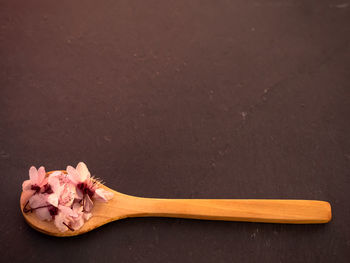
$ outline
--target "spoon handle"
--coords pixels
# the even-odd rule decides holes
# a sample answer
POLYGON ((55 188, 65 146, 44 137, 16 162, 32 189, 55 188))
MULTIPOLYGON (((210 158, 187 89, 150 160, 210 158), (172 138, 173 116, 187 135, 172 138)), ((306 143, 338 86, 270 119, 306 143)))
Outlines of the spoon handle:
POLYGON ((162 199, 130 197, 125 204, 130 208, 127 217, 142 217, 146 216, 186 218, 214 220, 241 221, 255 222, 278 223, 307 224, 328 223, 331 219, 331 207, 329 203, 324 201, 308 200, 286 200, 262 199, 258 200, 254 199, 162 199))

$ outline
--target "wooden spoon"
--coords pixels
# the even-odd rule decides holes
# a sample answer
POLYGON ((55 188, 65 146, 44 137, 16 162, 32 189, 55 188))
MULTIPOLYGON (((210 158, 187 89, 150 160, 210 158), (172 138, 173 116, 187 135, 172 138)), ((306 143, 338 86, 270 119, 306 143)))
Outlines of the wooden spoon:
MULTIPOLYGON (((22 191, 20 202, 21 211, 25 219, 30 226, 39 231, 49 235, 62 237, 79 235, 90 231, 110 222, 121 219, 131 217, 170 217, 215 220, 240 221, 254 222, 277 223, 304 224, 313 224, 326 223, 331 220, 331 207, 329 203, 324 201, 306 200, 244 199, 168 199, 144 198, 132 196, 120 193, 105 186, 101 185, 104 189, 114 193, 114 198, 106 203, 96 201, 92 211, 93 217, 85 223, 81 229, 74 231, 68 230, 64 232, 60 232, 52 222, 42 221, 36 217, 35 213, 24 213, 23 208, 28 198, 22 191)), ((47 173, 48 175, 54 171, 47 173)))

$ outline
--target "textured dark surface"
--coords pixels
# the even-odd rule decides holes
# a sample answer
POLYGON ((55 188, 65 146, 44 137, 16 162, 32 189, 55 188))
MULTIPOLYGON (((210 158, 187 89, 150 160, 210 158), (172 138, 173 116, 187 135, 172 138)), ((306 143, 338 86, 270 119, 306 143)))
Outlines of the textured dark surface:
POLYGON ((2 262, 70 262, 179 262, 348 262, 350 255, 350 176, 349 104, 350 40, 350 4, 345 1, 133 1, 6 1, 0 0, 0 167, 1 171, 0 250, 2 262), (145 197, 182 198, 290 198, 326 200, 332 203, 334 219, 328 225, 282 225, 150 218, 121 220, 79 237, 64 239, 48 237, 33 230, 24 222, 19 209, 20 184, 27 178, 30 165, 43 165, 49 170, 65 168, 67 164, 75 165, 80 160, 85 161, 92 172, 106 181, 107 185, 122 192, 145 197))

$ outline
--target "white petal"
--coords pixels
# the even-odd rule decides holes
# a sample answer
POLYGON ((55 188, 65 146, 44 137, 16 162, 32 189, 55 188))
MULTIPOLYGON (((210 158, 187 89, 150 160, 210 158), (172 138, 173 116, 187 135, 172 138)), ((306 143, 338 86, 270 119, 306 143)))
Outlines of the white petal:
POLYGON ((107 202, 107 201, 112 199, 114 195, 113 193, 105 190, 101 188, 99 188, 95 190, 95 193, 93 197, 98 200, 105 202, 107 202))
POLYGON ((60 171, 55 171, 49 175, 51 176, 49 177, 54 177, 59 176, 63 173, 60 171))
POLYGON ((85 163, 81 162, 79 162, 76 168, 76 169, 80 175, 80 181, 83 182, 87 179, 90 178, 90 173, 85 163))
POLYGON ((50 194, 47 199, 48 203, 49 203, 54 206, 57 207, 58 207, 59 199, 58 195, 55 193, 51 194, 50 194))

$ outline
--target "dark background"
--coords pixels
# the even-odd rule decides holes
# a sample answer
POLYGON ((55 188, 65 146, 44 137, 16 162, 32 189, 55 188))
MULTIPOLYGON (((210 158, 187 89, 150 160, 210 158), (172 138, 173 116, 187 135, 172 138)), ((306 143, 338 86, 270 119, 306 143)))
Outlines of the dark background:
POLYGON ((349 97, 350 47, 350 3, 346 1, 241 0, 237 1, 118 1, 114 0, 94 1, 0 1, 0 162, 1 176, 0 221, 0 249, 2 262, 113 262, 348 262, 350 255, 350 182, 349 97), (287 198, 327 200, 332 203, 334 220, 328 225, 283 225, 152 218, 121 220, 84 235, 73 238, 53 238, 32 230, 23 220, 19 207, 21 184, 28 176, 28 167, 44 165, 47 170, 62 169, 68 164, 76 165, 78 161, 86 162, 92 173, 105 180, 107 185, 121 192, 139 196, 170 198, 287 198))

